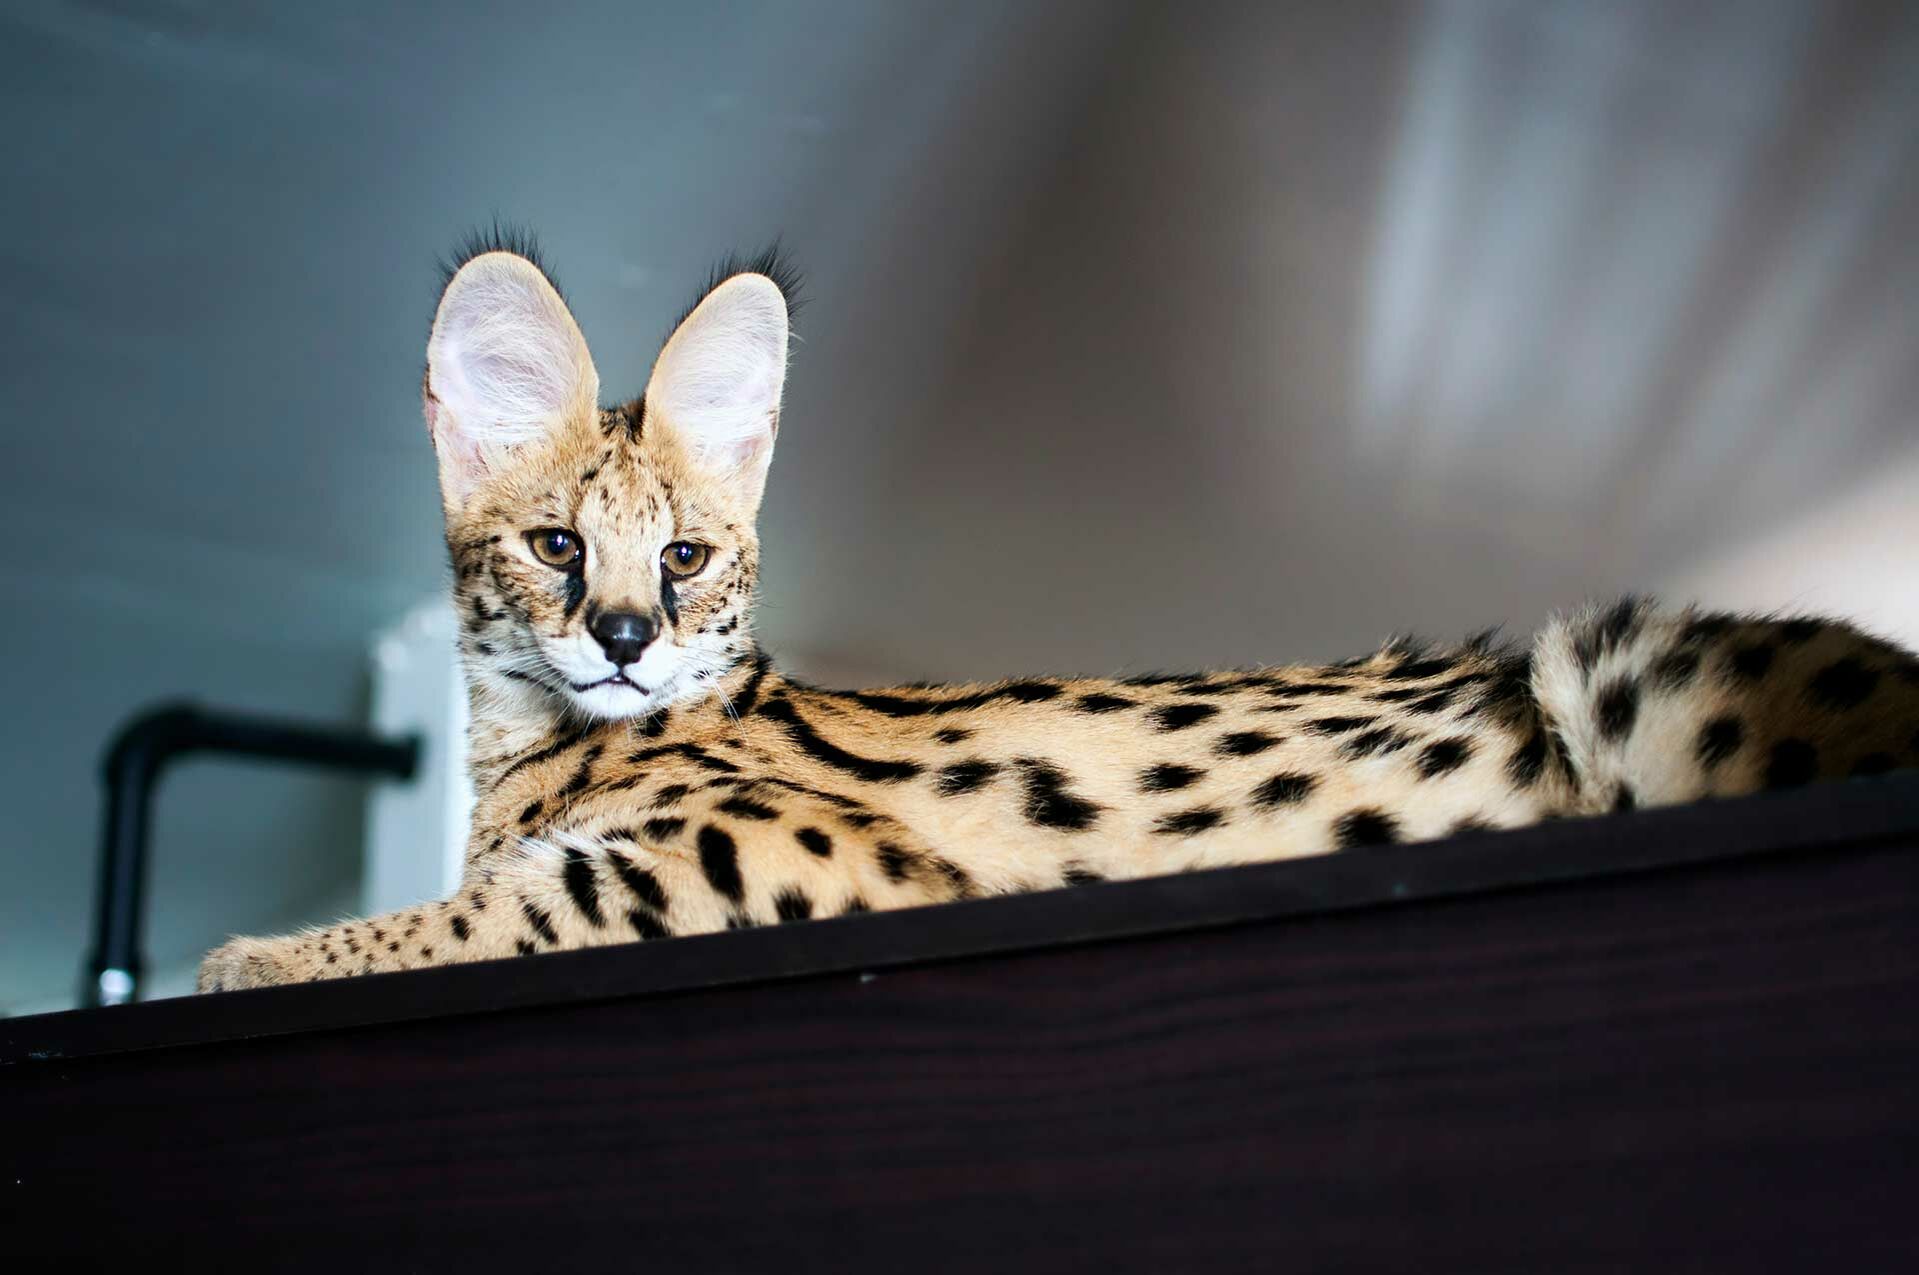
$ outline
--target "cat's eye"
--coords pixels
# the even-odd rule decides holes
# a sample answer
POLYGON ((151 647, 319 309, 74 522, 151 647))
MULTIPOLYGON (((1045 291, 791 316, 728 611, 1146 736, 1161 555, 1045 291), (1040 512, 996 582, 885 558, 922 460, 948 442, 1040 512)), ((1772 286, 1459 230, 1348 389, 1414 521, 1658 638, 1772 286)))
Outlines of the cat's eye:
POLYGON ((542 562, 557 569, 574 569, 580 564, 583 556, 583 547, 581 541, 573 532, 559 528, 548 528, 527 533, 528 543, 534 554, 542 562))
POLYGON ((673 542, 662 553, 662 564, 668 575, 683 578, 695 575, 707 564, 711 552, 707 546, 685 542, 673 542))

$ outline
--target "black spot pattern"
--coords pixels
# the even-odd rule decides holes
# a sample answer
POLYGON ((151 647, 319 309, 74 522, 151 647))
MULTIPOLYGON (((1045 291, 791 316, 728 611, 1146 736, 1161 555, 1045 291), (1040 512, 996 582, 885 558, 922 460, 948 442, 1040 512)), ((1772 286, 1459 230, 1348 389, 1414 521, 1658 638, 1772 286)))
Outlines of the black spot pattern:
POLYGON ((708 882, 716 892, 736 904, 743 900, 744 888, 740 872, 736 845, 733 838, 720 828, 710 824, 701 826, 696 839, 702 870, 708 882))
POLYGON ((1185 729, 1217 715, 1220 710, 1216 705, 1201 703, 1182 703, 1155 708, 1148 716, 1161 731, 1175 731, 1185 729))
POLYGON ((1215 807, 1197 807, 1163 816, 1154 825, 1154 833, 1169 835, 1190 835, 1221 826, 1228 820, 1225 812, 1215 807))
POLYGON ((896 844, 889 842, 880 842, 875 849, 875 858, 884 875, 890 880, 896 882, 905 881, 909 876, 914 863, 914 857, 896 844))
POLYGON ((1218 740, 1213 749, 1216 755, 1238 757, 1253 756, 1272 748, 1280 742, 1280 738, 1265 732, 1256 730, 1230 733, 1218 740))
POLYGON ((1507 774, 1514 784, 1523 789, 1537 783, 1544 773, 1548 749, 1547 735, 1543 729, 1535 727, 1526 740, 1507 762, 1507 774))
MULTIPOLYGON (((550 915, 542 909, 527 901, 522 900, 522 913, 538 937, 552 947, 558 945, 559 937, 552 924, 550 915)), ((395 943, 388 948, 392 951, 397 951, 399 945, 395 943)))
POLYGON ((935 785, 936 792, 941 796, 950 797, 973 792, 984 786, 999 774, 1002 768, 998 763, 976 758, 946 766, 939 771, 935 785))
POLYGON ((1311 775, 1292 772, 1281 772, 1264 781, 1253 790, 1252 799, 1255 805, 1263 809, 1271 809, 1303 802, 1317 787, 1317 780, 1311 775))
POLYGON ((1735 678, 1747 682, 1756 682, 1762 679, 1770 669, 1774 656, 1774 647, 1763 643, 1756 643, 1739 647, 1732 652, 1729 659, 1729 668, 1735 678))
POLYGON ((1073 705, 1077 711, 1092 714, 1102 714, 1118 711, 1136 706, 1136 701, 1104 693, 1092 693, 1081 696, 1073 705))
POLYGON ((1858 660, 1846 657, 1824 667, 1814 676, 1808 688, 1811 698, 1823 707, 1834 710, 1852 709, 1863 703, 1878 685, 1880 674, 1862 665, 1858 660))
POLYGON ((1376 725, 1379 718, 1368 716, 1340 716, 1318 719, 1307 723, 1307 728, 1321 735, 1334 735, 1350 733, 1367 729, 1376 725))
POLYGON ((670 937, 671 932, 661 917, 654 913, 643 908, 630 910, 627 917, 628 923, 638 937, 643 940, 657 940, 670 937))
POLYGON ((1744 726, 1738 718, 1730 715, 1724 715, 1708 720, 1701 728, 1695 748, 1695 754, 1702 767, 1712 769, 1733 756, 1739 750, 1744 738, 1744 726))
POLYGON ((1665 653, 1652 663, 1648 673, 1648 680, 1655 689, 1663 691, 1675 691, 1683 688, 1693 680, 1699 670, 1700 656, 1696 649, 1676 648, 1665 653))
POLYGON ((773 808, 744 796, 736 794, 719 803, 715 808, 718 812, 753 821, 771 821, 777 819, 779 813, 773 808))
POLYGON ((1817 635, 1820 630, 1825 627, 1824 622, 1808 617, 1779 622, 1776 626, 1775 631, 1782 642, 1791 645, 1800 645, 1817 635))
POLYGON ((1461 735, 1430 743, 1419 755, 1417 764, 1421 775, 1427 778, 1439 776, 1459 768, 1472 756, 1473 748, 1470 740, 1461 735))
POLYGON ((1788 738, 1775 743, 1770 751, 1765 776, 1765 783, 1767 788, 1782 788, 1799 786, 1808 783, 1816 776, 1818 763, 1816 750, 1811 743, 1802 739, 1788 738))
POLYGON ((963 742, 971 737, 973 732, 963 728, 949 728, 941 729, 935 732, 934 739, 941 744, 951 745, 963 742))
POLYGON ((562 871, 562 881, 567 893, 587 921, 596 928, 602 927, 604 922, 597 891, 597 878, 591 860, 577 848, 566 848, 562 871))
POLYGON ((1172 763, 1161 763, 1147 768, 1140 773, 1139 786, 1143 792, 1161 792, 1178 790, 1189 786, 1203 776, 1203 772, 1191 767, 1172 763))
POLYGON ((1399 841, 1399 830, 1396 821, 1389 815, 1377 809, 1360 809, 1341 816, 1333 825, 1335 845, 1340 849, 1389 844, 1399 841))
POLYGON ((796 887, 789 886, 776 893, 774 900, 775 911, 779 921, 785 923, 806 920, 812 916, 813 906, 812 900, 796 887))
POLYGON ((670 839, 679 835, 686 827, 686 820, 678 817, 654 817, 646 820, 641 827, 643 839, 656 842, 670 839))
POLYGON ((1391 727, 1378 727, 1351 738, 1342 745, 1341 751, 1344 756, 1355 760, 1370 756, 1386 755, 1400 750, 1415 742, 1414 737, 1391 727))
POLYGON ((827 858, 832 856, 832 842, 828 835, 814 827, 803 827, 796 830, 794 835, 797 842, 810 853, 819 858, 827 858))
POLYGON ((1062 865, 1062 880, 1065 885, 1076 887, 1099 883, 1108 879, 1103 875, 1076 861, 1062 865))
MULTIPOLYGON (((1045 761, 1023 759, 1018 762, 1025 791, 1024 815, 1037 826, 1074 831, 1090 828, 1097 820, 1102 808, 1066 789, 1067 777, 1058 767, 1045 761)), ((1201 704, 1181 707, 1209 707, 1201 704)))
POLYGON ((1611 683, 1599 692, 1595 704, 1597 725, 1602 738, 1615 742, 1625 739, 1631 732, 1638 715, 1640 694, 1637 682, 1630 678, 1622 678, 1611 683))

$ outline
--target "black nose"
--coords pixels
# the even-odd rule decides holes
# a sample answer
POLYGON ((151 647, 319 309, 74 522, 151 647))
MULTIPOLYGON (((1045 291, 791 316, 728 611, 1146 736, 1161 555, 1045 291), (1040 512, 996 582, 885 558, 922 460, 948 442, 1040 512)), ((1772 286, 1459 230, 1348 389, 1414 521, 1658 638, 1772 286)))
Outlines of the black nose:
POLYGON ((659 634, 658 621, 652 617, 629 612, 608 611, 599 613, 589 622, 589 631, 602 647, 608 659, 618 666, 623 666, 637 661, 659 634))

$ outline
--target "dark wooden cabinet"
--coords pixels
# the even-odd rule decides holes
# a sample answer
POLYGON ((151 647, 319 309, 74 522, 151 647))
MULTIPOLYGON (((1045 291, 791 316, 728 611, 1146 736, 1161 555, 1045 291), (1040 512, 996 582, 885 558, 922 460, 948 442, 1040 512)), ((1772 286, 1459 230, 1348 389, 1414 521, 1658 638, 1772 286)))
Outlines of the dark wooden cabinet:
POLYGON ((0 1251, 220 1268, 258 1259, 269 1269, 571 1269, 592 1260, 644 1270, 1207 1270, 1713 1271, 1919 1269, 1919 778, 1899 777, 1339 857, 364 980, 0 1022, 0 1251))

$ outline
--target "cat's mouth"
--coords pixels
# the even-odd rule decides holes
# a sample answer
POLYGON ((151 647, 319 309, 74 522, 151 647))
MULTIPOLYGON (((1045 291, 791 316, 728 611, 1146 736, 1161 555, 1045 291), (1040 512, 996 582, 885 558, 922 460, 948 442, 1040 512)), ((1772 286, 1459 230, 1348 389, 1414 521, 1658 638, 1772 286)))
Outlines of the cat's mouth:
POLYGON ((647 693, 645 688, 628 679, 623 672, 617 672, 605 678, 585 683, 568 682, 569 687, 576 693, 585 693, 594 689, 621 687, 632 690, 643 695, 647 693))

